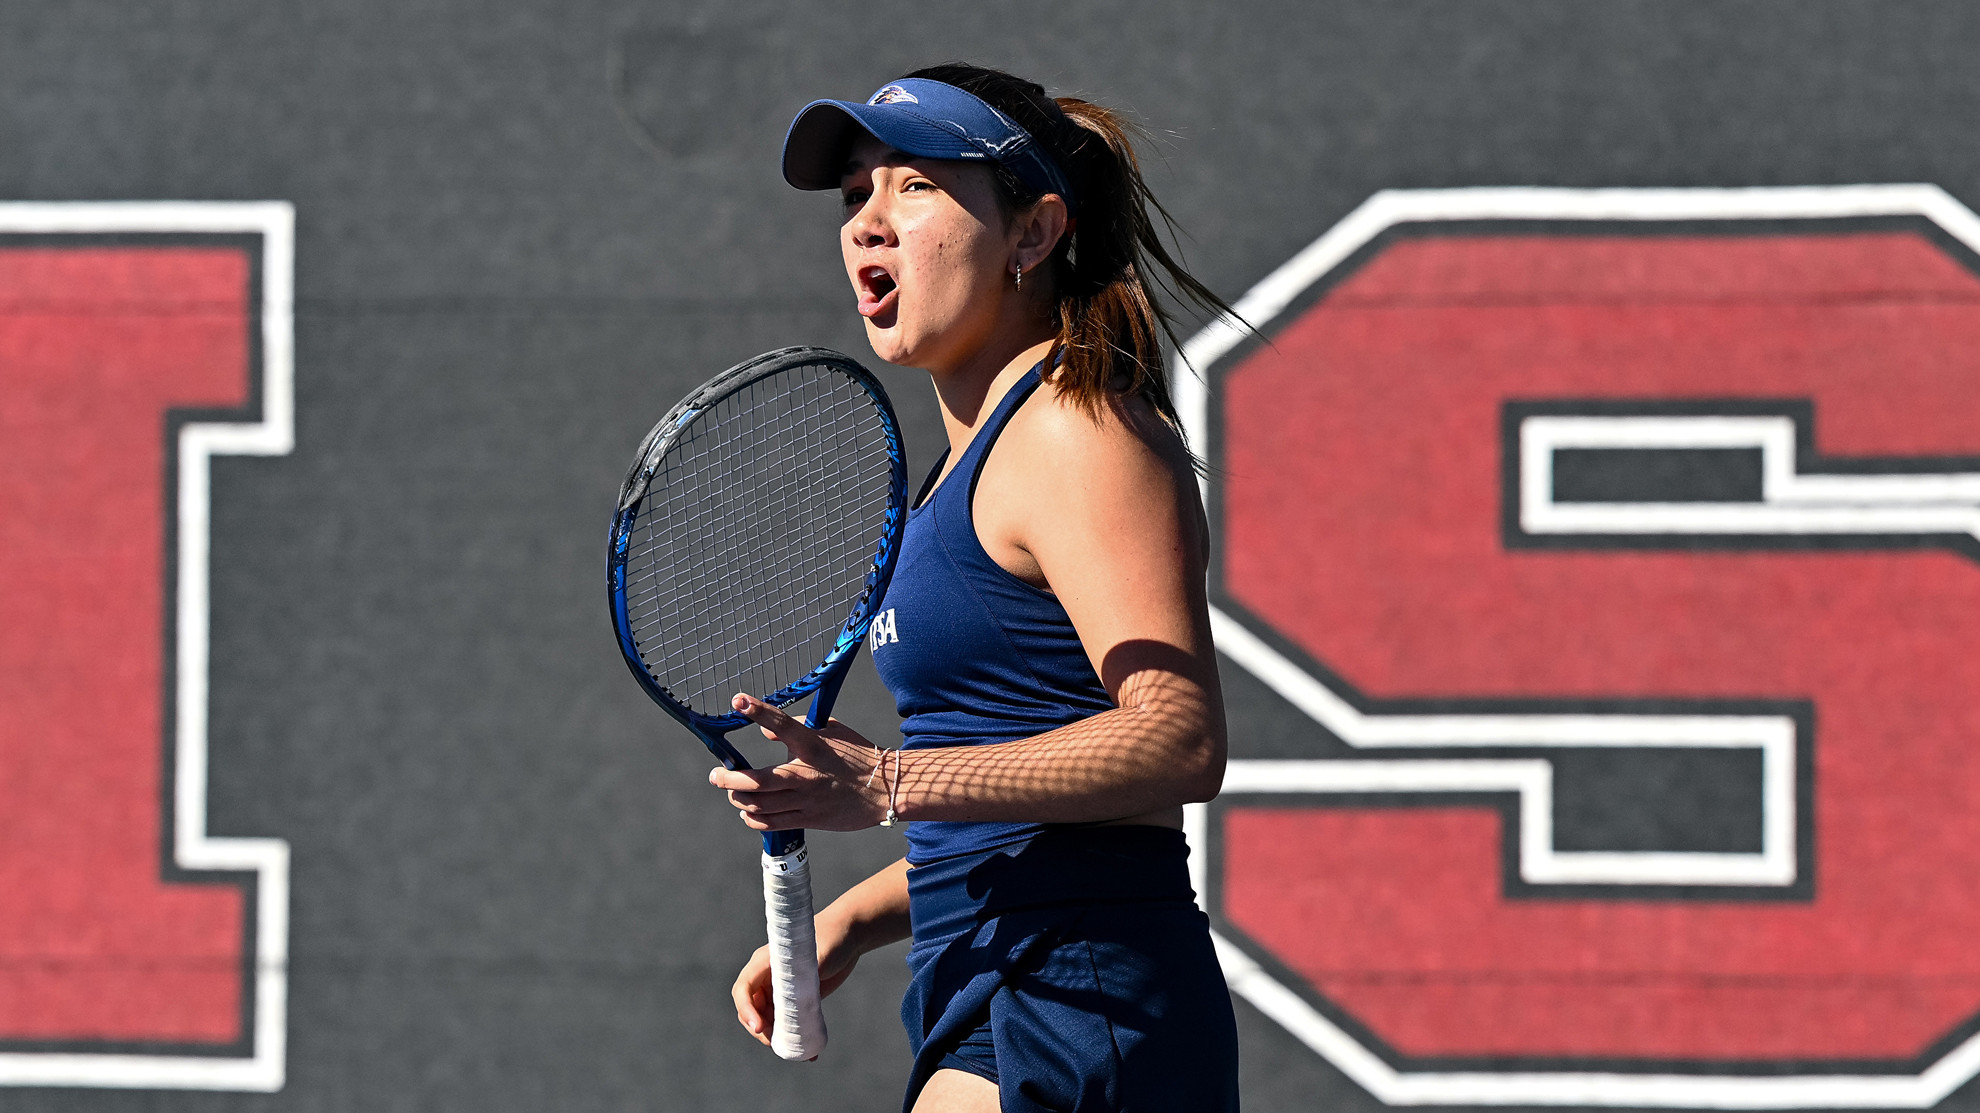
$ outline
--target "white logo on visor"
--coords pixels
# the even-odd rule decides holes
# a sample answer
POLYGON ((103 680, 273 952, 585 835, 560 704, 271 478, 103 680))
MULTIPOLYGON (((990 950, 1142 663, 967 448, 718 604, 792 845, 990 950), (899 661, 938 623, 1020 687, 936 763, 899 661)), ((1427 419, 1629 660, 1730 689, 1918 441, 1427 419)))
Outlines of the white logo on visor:
POLYGON ((917 98, 899 85, 891 84, 877 91, 868 101, 868 105, 879 105, 899 103, 908 103, 915 104, 919 103, 917 98))

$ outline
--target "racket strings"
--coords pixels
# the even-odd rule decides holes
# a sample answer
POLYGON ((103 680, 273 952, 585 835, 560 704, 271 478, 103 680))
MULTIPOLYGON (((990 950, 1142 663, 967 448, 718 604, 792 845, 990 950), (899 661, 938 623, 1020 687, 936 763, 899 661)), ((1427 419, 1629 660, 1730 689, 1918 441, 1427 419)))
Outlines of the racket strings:
MULTIPOLYGON (((690 594, 714 588, 732 579, 747 583, 762 583, 775 557, 771 549, 763 547, 737 577, 735 570, 703 566, 698 577, 678 585, 682 592, 690 594)), ((635 592, 629 600, 635 618, 649 617, 654 610, 665 606, 663 584, 651 583, 644 590, 635 592), (646 610, 639 609, 641 601, 649 604, 646 610)), ((876 482, 885 483, 890 479, 890 467, 885 459, 868 462, 862 470, 844 475, 838 481, 862 486, 876 482)), ((649 538, 646 548, 633 554, 634 561, 653 559, 651 549, 667 547, 680 541, 679 530, 656 532, 649 538)), ((799 445, 799 454, 814 457, 820 451, 843 452, 851 446, 843 433, 830 444, 799 445)), ((671 505, 656 510, 645 510, 645 522, 650 526, 657 520, 655 514, 665 516, 684 508, 671 505)), ((810 594, 806 589, 817 587, 815 579, 797 586, 797 594, 810 594)), ((815 570, 811 563, 791 566, 798 575, 815 570)), ((865 540, 850 532, 845 539, 857 543, 865 540)), ((715 615, 716 619, 726 619, 728 615, 715 615)))
MULTIPOLYGON (((780 600, 796 608, 811 600, 844 599, 844 606, 820 609, 813 618, 814 629, 780 630, 775 622, 745 627, 733 613, 726 634, 745 643, 736 656, 800 666, 775 672, 757 692, 768 692, 798 678, 822 657, 822 653, 785 662, 778 650, 789 642, 792 634, 803 643, 835 638, 865 579, 865 567, 871 563, 870 547, 877 534, 865 538, 845 532, 839 550, 820 554, 821 560, 794 563, 778 561, 772 548, 760 547, 741 579, 752 582, 767 582, 762 601, 780 600), (864 541, 868 551, 858 551, 864 541)), ((852 404, 865 401, 863 391, 858 399, 843 397, 836 407, 798 421, 795 427, 802 432, 791 455, 815 468, 807 478, 823 483, 851 482, 855 476, 838 477, 826 462, 845 458, 844 453, 855 446, 852 424, 842 419, 859 414, 852 404)), ((803 621, 798 608, 783 612, 803 621)))
MULTIPOLYGON (((858 442, 841 430, 830 443, 822 443, 822 437, 810 436, 796 446, 795 456, 816 459, 822 453, 842 454, 856 447, 858 442)), ((864 485, 877 480, 885 482, 889 476, 889 462, 869 460, 860 471, 833 474, 831 478, 836 482, 864 485)), ((703 566, 701 577, 681 585, 690 590, 704 587, 714 581, 732 578, 732 570, 703 566)), ((776 558, 770 550, 764 549, 745 571, 742 580, 753 582, 753 576, 760 576, 762 568, 776 558)), ((655 514, 669 515, 688 509, 677 496, 666 507, 645 510, 646 520, 651 525, 655 514)), ((659 546, 679 541, 679 531, 655 536, 649 544, 659 546)), ((661 482, 675 476, 656 476, 655 486, 661 482)), ((858 540, 856 535, 848 534, 849 540, 858 540)), ((744 497, 758 494, 752 489, 744 497)), ((732 442, 726 448, 741 447, 732 442)), ((724 466, 735 468, 734 464, 725 462, 724 466)))
POLYGON ((649 672, 682 703, 703 714, 725 714, 734 691, 768 695, 803 677, 826 658, 863 593, 892 503, 892 467, 886 426, 865 388, 833 367, 796 367, 758 380, 701 411, 658 463, 628 545, 626 570, 628 622, 649 672))
MULTIPOLYGON (((717 590, 732 578, 745 582, 762 583, 776 572, 768 556, 753 556, 749 564, 738 571, 733 569, 709 570, 699 578, 678 585, 680 594, 694 594, 717 590)), ((800 577, 796 582, 790 582, 790 577, 766 584, 770 590, 782 596, 810 597, 819 585, 817 570, 806 564, 790 568, 790 575, 800 577)), ((667 608, 672 600, 661 584, 654 583, 629 599, 630 608, 636 620, 652 617, 667 608)), ((861 548, 862 539, 852 539, 854 546, 831 555, 847 558, 872 555, 861 548)), ((887 469, 881 468, 862 475, 851 477, 852 481, 888 480, 887 469)), ((651 543, 651 548, 664 548, 678 542, 678 538, 656 535, 651 543)), ((711 614, 704 617, 704 624, 730 622, 729 615, 711 614)), ((695 633, 697 628, 675 626, 676 635, 695 633)), ((651 551, 636 554, 635 559, 652 556, 651 551)))
MULTIPOLYGON (((728 645, 742 645, 734 654, 744 660, 757 659, 776 667, 760 669, 753 679, 755 692, 769 692, 795 680, 819 660, 835 638, 865 582, 865 567, 872 561, 866 538, 846 534, 839 549, 818 552, 816 561, 782 561, 771 546, 754 549, 751 563, 742 570, 739 580, 765 584, 758 598, 762 610, 791 616, 791 626, 780 626, 776 621, 748 621, 734 610, 728 611, 728 625, 723 633, 728 645), (805 604, 823 600, 825 607, 811 608, 805 604), (802 652, 786 652, 802 644, 802 652)), ((824 438, 813 436, 800 441, 792 450, 800 461, 826 460, 833 447, 819 442, 824 438)))

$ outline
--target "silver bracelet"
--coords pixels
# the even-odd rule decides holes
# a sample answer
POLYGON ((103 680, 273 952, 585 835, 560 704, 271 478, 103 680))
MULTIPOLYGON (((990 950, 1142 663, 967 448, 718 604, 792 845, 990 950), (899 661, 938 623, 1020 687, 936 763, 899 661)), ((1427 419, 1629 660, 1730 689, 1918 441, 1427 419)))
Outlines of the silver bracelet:
POLYGON ((893 771, 887 779, 887 810, 879 826, 888 827, 893 826, 898 817, 895 807, 895 802, 899 776, 899 749, 880 749, 874 766, 865 783, 865 787, 871 788, 875 777, 887 763, 891 755, 893 762, 893 771))
POLYGON ((900 750, 897 748, 891 751, 893 762, 892 776, 888 780, 888 805, 886 814, 881 822, 881 826, 892 827, 898 817, 896 809, 896 794, 900 778, 900 750))

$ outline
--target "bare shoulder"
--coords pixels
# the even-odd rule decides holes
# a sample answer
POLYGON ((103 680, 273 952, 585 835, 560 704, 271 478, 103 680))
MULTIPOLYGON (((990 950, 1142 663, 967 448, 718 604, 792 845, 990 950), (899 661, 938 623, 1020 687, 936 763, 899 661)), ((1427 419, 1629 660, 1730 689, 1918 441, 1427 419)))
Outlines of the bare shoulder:
POLYGON ((1011 442, 999 441, 982 474, 975 505, 977 536, 987 554, 1009 572, 1057 597, 1077 631, 1097 674, 1118 679, 1119 659, 1108 664, 1116 648, 1130 642, 1181 649, 1212 676, 1203 590, 1210 541, 1191 462, 1182 440, 1144 399, 1116 399, 1097 414, 1054 392, 1024 406, 1006 429, 1011 442))
POLYGON ((1190 457, 1183 441, 1146 399, 1114 396, 1098 407, 1087 408, 1047 383, 1013 417, 985 465, 976 496, 975 515, 979 538, 994 560, 1022 578, 1041 586, 1051 578, 1045 565, 1055 551, 1066 561, 1118 560, 1095 549, 1150 546, 1152 551, 1185 554, 1185 560, 1199 561, 1207 545, 1207 531, 1190 457))
POLYGON ((1014 451, 1006 454, 1015 471, 1055 478, 1054 488, 1106 486, 1123 481, 1139 484, 1156 481, 1166 484, 1187 480, 1192 474, 1190 456, 1180 437, 1144 398, 1112 395, 1098 406, 1088 408, 1047 382, 1013 417, 1003 436, 1014 451))

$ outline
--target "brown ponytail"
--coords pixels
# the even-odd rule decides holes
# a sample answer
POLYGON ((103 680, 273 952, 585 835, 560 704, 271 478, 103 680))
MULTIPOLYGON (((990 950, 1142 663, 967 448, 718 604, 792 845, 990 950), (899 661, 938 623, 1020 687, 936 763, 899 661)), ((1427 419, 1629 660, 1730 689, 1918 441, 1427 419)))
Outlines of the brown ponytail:
MULTIPOLYGON (((944 82, 972 93, 1022 125, 1064 170, 1077 202, 1076 221, 1051 255, 1058 334, 1052 355, 1063 356, 1051 378, 1060 393, 1091 413, 1115 396, 1140 396, 1181 433, 1168 382, 1162 340, 1180 345, 1172 320, 1153 296, 1148 283, 1151 276, 1173 296, 1212 314, 1231 312, 1227 304, 1183 268, 1161 241, 1155 218, 1174 237, 1177 225, 1145 184, 1132 141, 1139 129, 1110 109, 1074 97, 1048 98, 1040 85, 991 68, 951 62, 904 75, 944 82)), ((1009 212, 1024 212, 1042 195, 1002 167, 996 175, 1000 200, 1009 212)))

